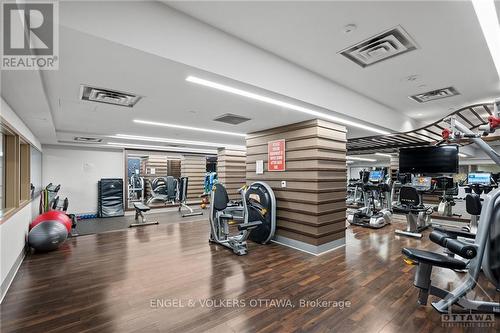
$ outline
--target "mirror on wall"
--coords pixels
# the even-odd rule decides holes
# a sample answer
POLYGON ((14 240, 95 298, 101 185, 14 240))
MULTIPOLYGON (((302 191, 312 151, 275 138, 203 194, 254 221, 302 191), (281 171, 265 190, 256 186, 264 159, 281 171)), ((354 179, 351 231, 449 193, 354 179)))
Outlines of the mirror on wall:
POLYGON ((205 174, 207 170, 216 170, 217 156, 210 156, 187 154, 170 152, 152 151, 126 150, 125 157, 126 182, 127 186, 126 194, 127 208, 133 210, 135 202, 142 202, 153 208, 165 207, 172 206, 172 197, 176 195, 166 190, 173 188, 166 182, 171 182, 172 178, 177 179, 181 178, 181 169, 183 164, 189 178, 188 189, 188 196, 199 198, 199 194, 203 193, 205 174))
POLYGON ((162 152, 128 152, 127 158, 128 200, 128 208, 133 208, 133 202, 144 202, 153 207, 157 206, 162 207, 166 206, 165 202, 161 200, 149 200, 158 193, 157 188, 163 184, 163 179, 168 176, 178 179, 181 175, 181 161, 182 155, 162 152))
POLYGON ((31 182, 30 189, 31 199, 37 198, 42 189, 42 154, 39 150, 32 146, 30 148, 30 184, 31 182))
POLYGON ((0 215, 1 217, 1 213, 5 207, 4 192, 4 140, 4 134, 0 132, 0 215))

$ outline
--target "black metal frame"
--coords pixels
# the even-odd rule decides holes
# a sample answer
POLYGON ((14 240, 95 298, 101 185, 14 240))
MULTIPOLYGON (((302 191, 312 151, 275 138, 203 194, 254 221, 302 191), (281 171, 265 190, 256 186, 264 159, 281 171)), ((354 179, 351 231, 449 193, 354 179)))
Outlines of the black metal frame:
POLYGON ((372 154, 378 152, 384 152, 388 153, 395 152, 400 148, 426 146, 438 142, 442 139, 441 135, 442 129, 449 127, 443 120, 451 116, 456 116, 472 130, 478 129, 476 128, 487 123, 487 116, 492 115, 493 103, 484 103, 482 104, 476 104, 464 107, 429 125, 418 129, 406 132, 349 139, 347 142, 347 150, 349 155, 366 154, 372 154))

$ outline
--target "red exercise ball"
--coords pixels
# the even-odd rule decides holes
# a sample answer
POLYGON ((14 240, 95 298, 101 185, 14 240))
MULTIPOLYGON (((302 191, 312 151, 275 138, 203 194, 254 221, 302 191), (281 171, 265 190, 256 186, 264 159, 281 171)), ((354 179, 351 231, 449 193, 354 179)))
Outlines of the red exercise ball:
POLYGON ((71 231, 72 223, 71 219, 63 212, 62 211, 52 210, 54 211, 49 211, 44 213, 40 215, 34 220, 31 223, 29 227, 29 231, 37 225, 46 221, 57 221, 65 225, 66 228, 69 233, 71 231))

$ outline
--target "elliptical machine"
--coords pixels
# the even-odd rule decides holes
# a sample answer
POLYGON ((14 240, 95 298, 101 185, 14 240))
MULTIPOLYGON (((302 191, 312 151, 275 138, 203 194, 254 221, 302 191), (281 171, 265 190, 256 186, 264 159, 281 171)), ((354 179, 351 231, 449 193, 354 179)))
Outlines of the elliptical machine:
POLYGON ((250 186, 244 185, 239 191, 241 195, 241 205, 231 206, 226 189, 221 183, 215 183, 212 188, 210 212, 209 219, 211 230, 209 241, 215 243, 222 245, 232 250, 236 255, 244 255, 248 253, 247 242, 247 238, 261 244, 268 244, 274 235, 276 227, 276 199, 273 191, 266 183, 260 182, 254 182, 250 186), (233 230, 237 227, 237 233, 233 230))
POLYGON ((360 179, 350 179, 347 188, 347 193, 346 204, 359 207, 364 204, 364 198, 363 185, 367 183, 369 178, 369 171, 365 170, 361 170, 359 173, 360 179))
POLYGON ((365 206, 351 213, 347 216, 347 220, 350 224, 365 227, 377 229, 381 228, 391 223, 392 219, 392 209, 391 188, 388 182, 390 181, 385 182, 385 172, 382 170, 372 170, 369 175, 368 182, 362 185, 363 191, 364 205, 365 206))

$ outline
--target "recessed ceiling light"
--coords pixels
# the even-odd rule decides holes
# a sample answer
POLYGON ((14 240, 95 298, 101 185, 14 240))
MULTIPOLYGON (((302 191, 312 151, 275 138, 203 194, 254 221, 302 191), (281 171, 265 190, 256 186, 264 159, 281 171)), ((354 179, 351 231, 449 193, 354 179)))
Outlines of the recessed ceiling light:
POLYGON ((183 129, 190 130, 205 132, 220 134, 237 136, 246 137, 246 134, 242 133, 239 133, 223 131, 210 129, 194 127, 181 125, 164 123, 152 121, 140 120, 135 119, 134 122, 137 123, 149 125, 166 127, 183 129))
POLYGON ((267 103, 300 112, 312 115, 316 117, 350 126, 359 128, 385 135, 391 134, 389 132, 373 127, 365 125, 352 121, 347 120, 313 110, 289 103, 265 96, 239 89, 193 76, 188 76, 185 81, 198 84, 219 90, 267 103))
POLYGON ((189 148, 166 146, 148 145, 134 144, 115 142, 108 142, 107 144, 111 146, 119 147, 124 148, 130 148, 141 149, 152 150, 175 151, 186 152, 201 153, 215 154, 218 152, 215 150, 207 150, 203 149, 189 148))
POLYGON ((472 0, 472 3, 485 38, 492 58, 496 68, 499 79, 500 77, 500 26, 494 0, 472 0))
POLYGON ((393 156, 389 154, 380 153, 376 153, 374 154, 378 156, 389 157, 389 158, 393 156))
POLYGON ((112 138, 132 140, 141 141, 155 142, 159 142, 177 144, 193 145, 198 146, 208 146, 220 148, 224 147, 237 150, 245 150, 247 146, 239 145, 234 145, 222 143, 218 143, 201 141, 196 141, 176 139, 153 137, 142 136, 122 134, 118 134, 111 136, 107 136, 112 138))
POLYGON ((347 156, 346 158, 347 160, 360 161, 374 162, 378 161, 376 159, 364 158, 351 156, 347 156))

